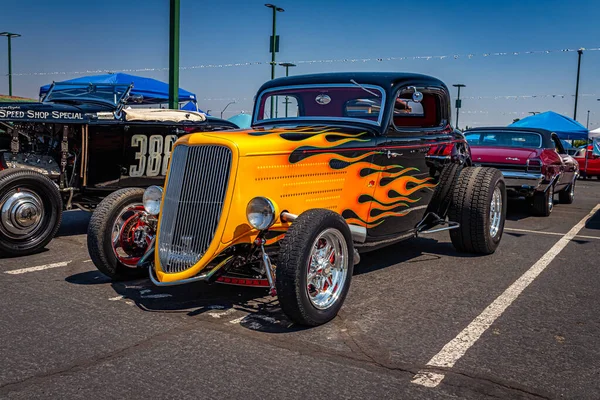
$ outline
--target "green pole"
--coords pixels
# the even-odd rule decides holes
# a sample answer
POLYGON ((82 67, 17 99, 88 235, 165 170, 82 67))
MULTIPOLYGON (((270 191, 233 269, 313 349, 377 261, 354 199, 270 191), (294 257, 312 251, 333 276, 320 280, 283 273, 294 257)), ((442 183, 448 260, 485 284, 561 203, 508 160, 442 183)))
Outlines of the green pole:
POLYGON ((0 36, 6 36, 8 41, 8 70, 9 92, 9 96, 12 96, 12 42, 12 38, 15 37, 20 37, 21 35, 16 33, 6 32, 0 32, 0 36))
POLYGON ((179 97, 178 99, 179 77, 179 60, 180 38, 180 0, 170 0, 170 20, 169 43, 169 108, 174 109, 178 109, 179 97))

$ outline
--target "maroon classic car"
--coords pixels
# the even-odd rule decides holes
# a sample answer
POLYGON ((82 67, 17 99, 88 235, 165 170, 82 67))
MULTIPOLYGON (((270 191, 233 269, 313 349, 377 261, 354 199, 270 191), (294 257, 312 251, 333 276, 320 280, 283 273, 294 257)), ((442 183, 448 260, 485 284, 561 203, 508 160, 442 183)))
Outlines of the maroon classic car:
POLYGON ((524 196, 530 199, 533 211, 536 215, 547 216, 551 213, 553 206, 554 194, 558 193, 560 203, 569 204, 573 203, 575 185, 579 172, 578 163, 566 153, 559 138, 555 133, 542 129, 503 127, 495 128, 478 128, 465 131, 466 138, 471 147, 473 164, 477 165, 493 167, 501 170, 505 178, 507 193, 517 196, 524 196))

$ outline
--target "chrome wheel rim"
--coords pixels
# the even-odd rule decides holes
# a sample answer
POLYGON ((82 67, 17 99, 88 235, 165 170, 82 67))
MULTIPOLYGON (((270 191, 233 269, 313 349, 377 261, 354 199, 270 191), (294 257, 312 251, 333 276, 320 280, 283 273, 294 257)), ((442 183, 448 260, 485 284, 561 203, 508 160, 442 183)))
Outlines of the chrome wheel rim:
POLYGON ((7 192, 0 200, 0 230, 5 235, 13 239, 19 239, 30 235, 40 228, 44 215, 44 209, 42 200, 38 194, 27 189, 16 188, 7 192))
POLYGON ((315 308, 322 310, 329 308, 337 302, 343 290, 348 272, 348 252, 345 238, 339 230, 332 228, 328 228, 319 234, 312 246, 307 268, 307 283, 306 288, 309 300, 315 308))
POLYGON ((574 199, 574 193, 575 185, 575 181, 573 181, 572 185, 571 183, 570 191, 569 195, 571 199, 574 199))
POLYGON ((548 207, 549 211, 552 211, 553 207, 553 203, 554 191, 553 186, 550 186, 548 190, 549 191, 548 196, 548 207))
POLYGON ((494 190, 491 202, 490 211, 490 236, 495 237, 499 232, 502 219, 502 193, 499 187, 496 187, 494 190))
POLYGON ((147 225, 140 218, 146 214, 142 203, 133 203, 124 207, 120 212, 114 222, 111 234, 112 249, 115 256, 121 263, 128 267, 135 268, 139 260, 148 249, 151 242, 151 233, 147 225))

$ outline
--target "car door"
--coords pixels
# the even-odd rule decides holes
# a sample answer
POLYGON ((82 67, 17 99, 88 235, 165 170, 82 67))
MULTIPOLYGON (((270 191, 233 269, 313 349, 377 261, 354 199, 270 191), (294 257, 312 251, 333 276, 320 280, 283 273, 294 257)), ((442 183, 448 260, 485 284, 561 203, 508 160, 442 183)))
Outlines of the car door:
POLYGON ((588 149, 586 149, 587 161, 587 171, 588 175, 593 176, 600 176, 600 156, 595 154, 593 154, 593 145, 588 147, 588 149))
POLYGON ((555 145, 555 150, 559 157, 562 163, 560 167, 560 175, 555 185, 555 191, 561 190, 571 183, 574 179, 574 175, 577 169, 575 162, 572 157, 568 155, 563 146, 562 143, 556 134, 552 134, 552 139, 555 145))
POLYGON ((444 143, 451 143, 453 137, 439 126, 439 99, 433 94, 426 93, 421 104, 406 98, 405 91, 400 90, 396 96, 395 111, 386 134, 379 138, 377 153, 374 158, 374 163, 380 170, 376 180, 373 201, 369 216, 369 236, 382 237, 411 232, 423 217, 434 190, 439 173, 428 162, 428 154, 432 154, 430 150, 439 148, 444 143))

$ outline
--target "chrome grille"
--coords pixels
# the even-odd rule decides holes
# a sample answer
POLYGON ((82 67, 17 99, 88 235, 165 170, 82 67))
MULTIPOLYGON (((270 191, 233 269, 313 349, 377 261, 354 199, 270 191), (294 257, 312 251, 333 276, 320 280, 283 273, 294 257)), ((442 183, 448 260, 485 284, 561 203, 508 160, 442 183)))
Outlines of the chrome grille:
POLYGON ((167 273, 174 273, 184 271, 198 262, 211 244, 219 223, 229 179, 232 157, 231 149, 217 145, 194 146, 178 145, 172 155, 169 177, 166 184, 158 240, 159 258, 162 270, 167 273))

